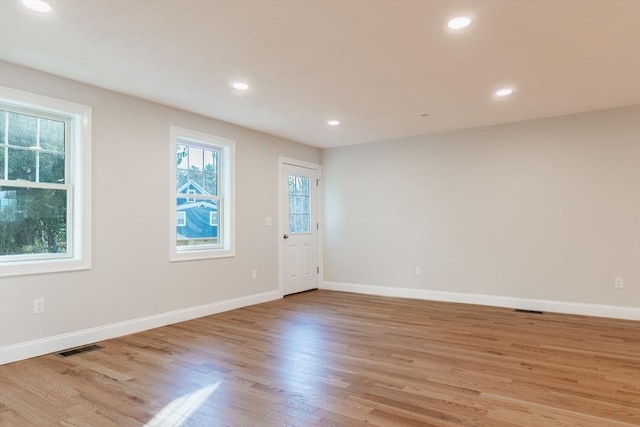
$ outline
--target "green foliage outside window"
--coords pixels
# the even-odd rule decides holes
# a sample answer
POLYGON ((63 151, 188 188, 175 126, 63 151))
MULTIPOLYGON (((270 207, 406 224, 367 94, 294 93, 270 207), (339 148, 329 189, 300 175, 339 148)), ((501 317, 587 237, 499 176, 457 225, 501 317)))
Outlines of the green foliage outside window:
POLYGON ((68 228, 67 219, 67 194, 69 190, 65 183, 65 122, 10 111, 0 110, 0 179, 3 183, 0 187, 0 256, 51 253, 65 253, 67 249, 68 228))

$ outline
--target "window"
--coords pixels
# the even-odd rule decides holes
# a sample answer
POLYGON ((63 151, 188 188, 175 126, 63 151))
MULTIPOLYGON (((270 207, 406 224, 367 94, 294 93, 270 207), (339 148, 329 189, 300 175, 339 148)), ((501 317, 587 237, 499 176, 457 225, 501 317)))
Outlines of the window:
POLYGON ((91 146, 91 108, 0 86, 0 276, 5 276, 82 269, 90 268, 91 146))
POLYGON ((309 178, 302 176, 288 175, 289 195, 289 230, 291 234, 305 234, 311 232, 310 221, 311 221, 310 202, 310 182, 309 178))
POLYGON ((175 261, 234 256, 234 164, 235 142, 222 138, 172 126, 170 130, 170 194, 171 212, 175 212, 170 221, 170 260, 175 261))
POLYGON ((182 227, 186 226, 186 213, 183 211, 179 211, 177 212, 176 223, 177 227, 182 227))

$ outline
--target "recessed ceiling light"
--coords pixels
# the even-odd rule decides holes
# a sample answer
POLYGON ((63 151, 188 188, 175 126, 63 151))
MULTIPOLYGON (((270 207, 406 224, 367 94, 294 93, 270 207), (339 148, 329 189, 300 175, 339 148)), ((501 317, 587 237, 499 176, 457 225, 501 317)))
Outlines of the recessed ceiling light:
POLYGON ((36 12, 43 13, 47 13, 51 11, 52 9, 51 7, 46 1, 42 0, 21 0, 24 5, 24 6, 36 12))
POLYGON ((452 19, 448 21, 448 24, 447 24, 450 29, 458 30, 459 29, 465 28, 470 25, 471 21, 471 19, 467 17, 463 16, 461 16, 452 19))
POLYGON ((243 82, 234 82, 233 84, 232 82, 232 87, 237 90, 241 90, 242 91, 247 90, 249 89, 249 85, 247 83, 243 82))
POLYGON ((513 89, 509 88, 504 88, 495 92, 495 95, 501 97, 505 97, 510 95, 513 93, 513 89))
POLYGON ((338 120, 330 120, 326 123, 330 126, 334 126, 332 127, 338 126, 342 123, 338 120))

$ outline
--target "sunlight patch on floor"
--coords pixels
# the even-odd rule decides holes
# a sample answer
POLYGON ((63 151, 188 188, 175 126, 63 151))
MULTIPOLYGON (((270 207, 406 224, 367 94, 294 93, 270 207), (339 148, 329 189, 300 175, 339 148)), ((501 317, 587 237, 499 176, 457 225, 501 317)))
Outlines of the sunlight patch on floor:
POLYGON ((217 383, 201 388, 193 392, 180 397, 174 400, 166 406, 149 421, 143 427, 179 427, 188 420, 189 416, 197 410, 219 386, 222 381, 218 381, 217 383))

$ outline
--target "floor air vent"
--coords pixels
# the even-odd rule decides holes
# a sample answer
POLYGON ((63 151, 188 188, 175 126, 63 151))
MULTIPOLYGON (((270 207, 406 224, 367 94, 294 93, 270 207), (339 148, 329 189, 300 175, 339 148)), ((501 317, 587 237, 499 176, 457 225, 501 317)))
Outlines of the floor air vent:
POLYGON ((84 346, 67 350, 65 350, 61 352, 55 353, 58 355, 62 357, 68 357, 79 354, 102 349, 105 347, 96 344, 92 344, 90 345, 84 346))
POLYGON ((541 315, 545 313, 542 311, 533 310, 519 309, 515 309, 514 311, 516 312, 532 314, 539 314, 541 315))

